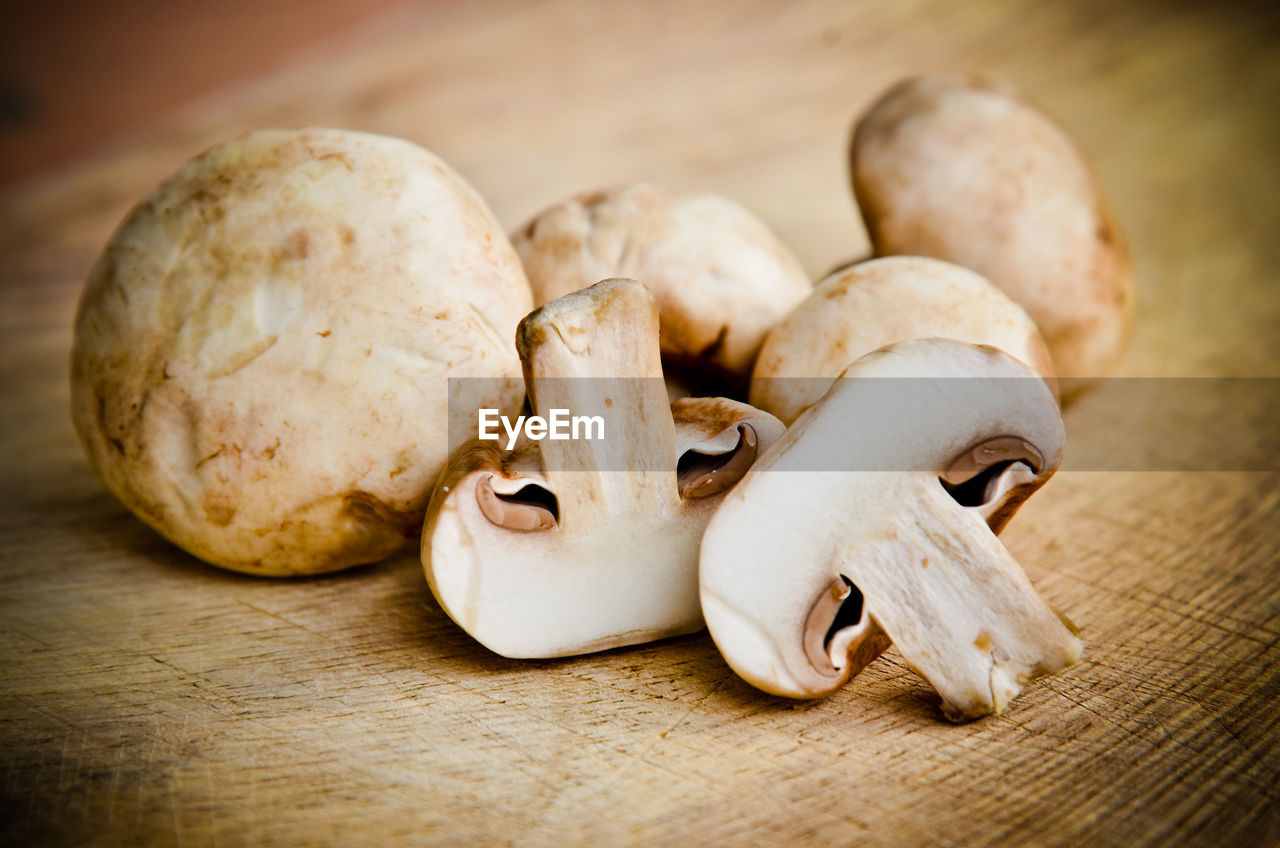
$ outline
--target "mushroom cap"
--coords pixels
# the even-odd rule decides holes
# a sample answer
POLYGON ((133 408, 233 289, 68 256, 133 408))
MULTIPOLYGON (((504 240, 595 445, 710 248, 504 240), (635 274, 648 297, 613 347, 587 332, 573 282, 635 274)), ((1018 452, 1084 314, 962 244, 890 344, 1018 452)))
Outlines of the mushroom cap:
POLYGON ((608 277, 635 278, 648 287, 658 301, 661 325, 661 352, 665 361, 721 372, 745 381, 765 333, 813 290, 802 265, 764 222, 737 203, 710 192, 678 191, 647 183, 636 183, 609 190, 579 194, 538 214, 511 237, 531 283, 536 304, 542 304, 608 277))
POLYGON ((838 270, 817 284, 812 294, 768 334, 755 365, 750 391, 750 402, 789 423, 825 393, 832 382, 847 366, 869 352, 899 341, 936 337, 996 347, 1028 365, 1047 380, 1053 380, 1053 368, 1038 329, 1025 310, 979 274, 951 263, 923 257, 896 256, 866 261, 838 270))
POLYGON ((973 77, 932 75, 909 79, 890 89, 859 121, 851 146, 851 171, 854 191, 876 253, 926 255, 954 262, 981 273, 1022 305, 1041 328, 1059 377, 1103 377, 1113 369, 1128 338, 1134 305, 1132 270, 1125 243, 1097 181, 1084 156, 1065 131, 1012 88, 973 77))
POLYGON ((905 658, 939 690, 953 715, 967 718, 1001 709, 1030 676, 1055 671, 1078 659, 1080 644, 1038 594, 992 532, 1060 465, 1065 436, 1057 404, 1046 384, 1024 365, 1001 351, 942 338, 899 343, 861 358, 762 455, 716 511, 702 538, 700 568, 701 599, 709 630, 729 666, 756 687, 791 697, 817 697, 834 691, 885 647, 876 634, 888 634, 905 658), (948 469, 973 457, 981 446, 1013 440, 1033 447, 1035 467, 1025 466, 1011 487, 998 486, 980 503, 965 503, 942 484, 948 469), (859 615, 843 623, 831 595, 845 587, 858 590, 859 615))
POLYGON ((531 306, 531 295, 517 258, 497 221, 473 189, 436 156, 406 141, 340 129, 254 131, 215 147, 185 165, 134 208, 116 231, 92 271, 79 304, 72 357, 72 413, 90 462, 113 494, 150 526, 191 554, 221 567, 262 575, 319 573, 381 559, 417 536, 432 483, 447 459, 449 377, 485 377, 487 405, 512 409, 520 400, 520 365, 512 341, 517 323, 531 306))

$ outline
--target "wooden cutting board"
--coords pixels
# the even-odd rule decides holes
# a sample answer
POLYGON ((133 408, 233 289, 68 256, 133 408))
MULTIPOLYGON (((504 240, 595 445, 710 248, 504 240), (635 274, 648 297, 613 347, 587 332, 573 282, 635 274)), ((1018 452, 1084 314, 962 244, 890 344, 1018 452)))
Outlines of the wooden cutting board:
MULTIPOLYGON (((638 178, 723 192, 764 216, 816 276, 867 247, 846 183, 845 147, 853 118, 890 82, 935 68, 986 71, 1019 85, 1070 128, 1089 152, 1131 238, 1140 277, 1141 318, 1124 374, 1157 378, 1280 377, 1277 13, 1219 4, 1139 3, 595 3, 566 1, 403 8, 297 65, 198 104, 155 133, 0 201, 0 458, 0 833, 9 844, 583 844, 1146 845, 1275 845, 1280 838, 1280 495, 1274 405, 1242 420, 1148 414, 1131 444, 1199 446, 1190 465, 1142 460, 1062 473, 1020 513, 1003 538, 1049 600, 1079 623, 1088 648, 1080 665, 1029 687, 1004 715, 957 727, 942 721, 934 693, 892 653, 831 699, 795 703, 756 692, 729 672, 705 634, 575 659, 521 663, 491 656, 450 623, 432 599, 414 554, 324 579, 266 581, 215 571, 161 541, 107 495, 84 462, 69 423, 66 372, 75 299, 93 258, 127 208, 191 155, 245 128, 325 124, 405 136, 444 156, 479 188, 507 227, 572 191, 638 178), (1231 462, 1211 458, 1222 444, 1232 445, 1231 462)), ((1129 418, 1122 393, 1068 409, 1068 433, 1099 438, 1129 418)))

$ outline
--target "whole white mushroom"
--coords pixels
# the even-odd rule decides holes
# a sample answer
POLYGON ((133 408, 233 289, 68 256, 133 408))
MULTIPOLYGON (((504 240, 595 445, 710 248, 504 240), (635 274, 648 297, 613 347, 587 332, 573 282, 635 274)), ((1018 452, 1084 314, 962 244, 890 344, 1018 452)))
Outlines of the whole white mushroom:
POLYGON ((510 410, 521 401, 520 364, 514 348, 514 327, 532 307, 530 289, 510 242, 480 196, 439 158, 407 141, 338 129, 254 131, 215 147, 185 165, 135 208, 115 232, 92 271, 79 304, 72 357, 72 414, 88 458, 110 491, 146 523, 191 554, 221 567, 263 575, 319 573, 382 559, 418 535, 432 484, 448 455, 449 377, 495 378, 468 382, 474 401, 510 410))
POLYGON ((769 332, 757 359, 750 389, 751 404, 790 423, 806 408, 821 398, 842 371, 865 354, 894 343, 934 337, 992 346, 1025 363, 1056 388, 1050 356, 1037 327, 1022 307, 977 273, 950 263, 925 257, 893 256, 856 263, 835 271, 816 285, 812 294, 769 332))
POLYGON ((1060 378, 1096 378, 1112 373, 1127 343, 1136 306, 1132 264, 1124 237, 1102 189, 1085 156, 1066 131, 1010 86, 973 76, 924 75, 892 86, 858 122, 851 145, 850 158, 853 188, 876 255, 927 255, 978 271, 1023 307, 1040 328, 1060 378))
POLYGON ((800 263, 763 220, 733 201, 711 192, 678 190, 643 182, 575 195, 539 213, 511 236, 524 265, 537 303, 541 305, 610 277, 633 278, 646 285, 658 302, 661 327, 660 347, 668 378, 687 379, 695 386, 709 375, 727 381, 729 388, 744 389, 765 334, 811 293, 813 286, 800 263))

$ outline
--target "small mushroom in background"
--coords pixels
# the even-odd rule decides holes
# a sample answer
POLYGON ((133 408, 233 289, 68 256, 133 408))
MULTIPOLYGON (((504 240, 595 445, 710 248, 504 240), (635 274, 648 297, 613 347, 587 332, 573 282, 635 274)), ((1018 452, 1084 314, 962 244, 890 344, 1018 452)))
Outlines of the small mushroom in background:
POLYGON ((852 185, 876 255, 909 254, 941 258, 978 271, 1022 305, 1041 328, 1059 378, 1102 377, 1112 372, 1127 342, 1134 309, 1134 282, 1127 248, 1093 171, 1066 132, 1011 87, 972 77, 930 75, 909 79, 890 89, 858 122, 851 146, 852 185))
POLYGON ((523 319, 517 337, 532 412, 545 419, 553 408, 603 418, 603 439, 525 440, 509 452, 478 438, 454 454, 433 494, 422 538, 422 560, 431 589, 446 612, 473 637, 495 653, 518 658, 563 656, 607 649, 695 631, 703 626, 698 596, 697 558, 702 529, 725 494, 784 429, 773 416, 724 398, 687 398, 670 405, 663 381, 658 342, 658 306, 646 288, 634 280, 611 279, 552 301, 523 319))
POLYGON ((647 183, 637 183, 605 191, 580 194, 541 212, 511 236, 534 291, 535 303, 542 304, 608 277, 637 278, 658 300, 661 325, 661 348, 668 379, 683 379, 696 394, 702 381, 744 395, 751 368, 765 334, 812 291, 811 282, 797 259, 764 222, 738 204, 710 192, 682 192, 647 183))
POLYGON ((439 158, 404 140, 332 129, 254 131, 215 147, 185 165, 132 211, 111 238, 88 279, 76 319, 71 378, 73 421, 91 463, 111 492, 150 526, 186 551, 217 566, 260 575, 312 574, 380 560, 418 536, 431 486, 447 458, 448 377, 482 377, 475 402, 512 410, 520 403, 519 361, 511 341, 518 321, 532 306, 528 283, 505 234, 478 194, 439 158))
POLYGON ((1078 660, 1082 646, 1065 621, 1043 600, 995 535, 1023 502, 1052 475, 1060 463, 1065 435, 1056 399, 1036 373, 999 350, 931 338, 896 344, 862 357, 762 455, 709 521, 701 546, 701 598, 709 630, 728 664, 750 683, 772 693, 799 698, 829 695, 890 645, 941 694, 946 715, 957 721, 1000 712, 1031 678, 1060 671, 1078 660))
POLYGON ((996 347, 1028 365, 1056 387, 1050 356, 1034 322, 1018 304, 975 272, 946 262, 922 257, 889 257, 856 263, 820 281, 811 295, 767 335, 754 369, 748 402, 769 412, 788 424, 826 393, 832 382, 847 366, 865 354, 895 342, 936 337, 996 347))

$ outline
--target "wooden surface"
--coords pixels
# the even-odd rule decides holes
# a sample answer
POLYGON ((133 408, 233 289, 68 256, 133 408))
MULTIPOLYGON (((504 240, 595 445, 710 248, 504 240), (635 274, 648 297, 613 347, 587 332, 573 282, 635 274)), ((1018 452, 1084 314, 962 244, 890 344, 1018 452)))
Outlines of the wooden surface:
MULTIPOLYGON (((1020 85, 1071 129, 1089 152, 1131 238, 1140 275, 1140 322, 1124 373, 1155 377, 1280 376, 1277 16, 1263 7, 1168 3, 472 3, 396 11, 332 44, 327 53, 196 104, 145 138, 0 198, 0 462, 0 838, 11 844, 200 845, 346 844, 643 844, 1084 845, 1275 845, 1280 839, 1280 480, 1274 455, 1255 456, 1271 472, 1064 472, 1025 507, 1004 537, 1045 595, 1081 626, 1087 654, 1079 666, 1030 687, 1003 716, 960 727, 941 721, 935 695, 891 653, 834 698, 799 704, 763 695, 732 676, 705 635, 563 661, 513 662, 488 654, 449 622, 431 598, 414 554, 326 579, 269 582, 215 571, 163 543, 106 494, 85 464, 69 424, 66 373, 74 301, 94 255, 129 206, 192 154, 247 127, 330 124, 404 136, 435 150, 473 181, 508 227, 568 192, 636 177, 721 191, 761 213, 815 274, 866 248, 846 182, 844 148, 852 119, 884 86, 912 71, 948 68, 988 71, 1020 85)), ((1089 398, 1068 412, 1068 432, 1089 432, 1089 398)))

